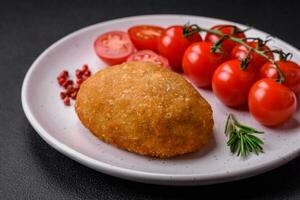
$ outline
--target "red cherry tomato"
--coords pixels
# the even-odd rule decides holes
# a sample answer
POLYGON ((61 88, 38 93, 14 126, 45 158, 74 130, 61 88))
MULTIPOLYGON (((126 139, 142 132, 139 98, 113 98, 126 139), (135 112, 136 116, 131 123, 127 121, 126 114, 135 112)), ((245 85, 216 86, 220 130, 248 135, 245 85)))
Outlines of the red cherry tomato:
POLYGON ((134 46, 139 50, 148 49, 157 52, 157 47, 158 39, 161 35, 164 30, 162 27, 155 26, 149 25, 137 25, 139 26, 134 26, 130 28, 129 27, 128 33, 132 42, 133 42, 134 46))
POLYGON ((127 33, 126 32, 116 31, 111 31, 113 32, 108 32, 101 35, 95 40, 94 44, 94 48, 96 53, 102 60, 108 64, 112 65, 121 63, 125 61, 134 51, 135 49, 127 33))
POLYGON ((190 79, 193 83, 199 87, 206 87, 211 86, 211 83, 213 74, 217 67, 227 59, 227 54, 221 53, 212 53, 211 48, 213 46, 212 43, 208 42, 198 42, 189 46, 187 50, 185 52, 183 58, 183 68, 184 72, 190 79))
POLYGON ((182 70, 182 58, 185 51, 188 47, 190 45, 195 42, 202 41, 200 34, 196 33, 190 36, 186 37, 184 37, 183 32, 183 26, 171 26, 164 31, 158 42, 158 50, 159 54, 167 58, 169 62, 172 69, 180 71, 182 70))
POLYGON ((213 91, 216 96, 227 106, 236 107, 241 106, 247 103, 248 95, 250 89, 257 79, 257 74, 250 64, 247 69, 243 70, 241 68, 241 61, 237 60, 231 60, 224 63, 219 66, 216 70, 213 76, 212 85, 213 91))
MULTIPOLYGON (((249 49, 243 45, 239 44, 238 43, 233 49, 231 53, 231 58, 233 59, 237 59, 242 60, 246 58, 249 52, 249 49)), ((254 67, 258 70, 262 67, 262 65, 269 61, 268 60, 260 55, 253 52, 251 52, 250 55, 250 61, 254 67)), ((261 51, 266 51, 270 50, 270 49, 267 45, 259 46, 258 42, 254 41, 251 42, 247 42, 248 45, 252 47, 261 51)), ((266 54, 269 58, 274 59, 274 56, 272 52, 269 52, 266 54)))
POLYGON ((159 55, 158 55, 154 52, 150 50, 142 50, 132 54, 129 58, 128 56, 127 62, 134 61, 145 61, 152 62, 156 64, 158 64, 162 66, 169 67, 169 63, 167 59, 159 55))
MULTIPOLYGON (((217 25, 210 28, 213 30, 219 30, 221 33, 226 34, 239 38, 244 38, 246 37, 244 33, 243 32, 239 32, 241 31, 238 27, 231 25, 217 25)), ((222 43, 224 50, 230 53, 233 48, 235 47, 236 43, 230 40, 226 39, 222 42, 222 43)), ((215 43, 220 39, 220 36, 215 35, 213 34, 207 33, 205 39, 205 40, 214 44, 215 43)))
MULTIPOLYGON (((300 67, 297 63, 290 61, 276 61, 277 64, 283 73, 285 77, 285 80, 283 84, 295 92, 295 93, 297 97, 300 93, 300 67)), ((263 78, 269 78, 276 79, 278 78, 278 74, 276 68, 273 63, 267 62, 261 69, 260 73, 260 77, 263 78)))
POLYGON ((269 126, 274 126, 279 125, 283 123, 289 119, 296 112, 297 104, 297 100, 294 92, 287 87, 283 85, 278 83, 273 79, 266 78, 258 81, 253 85, 250 91, 248 99, 248 104, 250 113, 254 116, 255 119, 264 125, 269 126))

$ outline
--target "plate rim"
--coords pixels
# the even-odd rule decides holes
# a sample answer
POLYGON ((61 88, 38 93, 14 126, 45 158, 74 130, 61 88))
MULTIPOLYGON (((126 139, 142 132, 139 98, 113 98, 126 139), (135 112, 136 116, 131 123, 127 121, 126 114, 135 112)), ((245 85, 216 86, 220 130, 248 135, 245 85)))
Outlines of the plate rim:
MULTIPOLYGON (((28 120, 34 129, 40 136, 43 140, 59 152, 76 161, 95 170, 112 176, 140 182, 164 185, 204 185, 225 182, 246 178, 260 174, 278 167, 288 162, 296 157, 300 154, 300 147, 294 150, 283 159, 278 158, 257 166, 231 171, 228 173, 218 173, 218 172, 206 174, 192 175, 174 174, 174 175, 159 173, 146 172, 114 166, 98 160, 94 159, 75 150, 63 143, 57 140, 42 127, 31 111, 28 102, 28 97, 27 93, 29 80, 33 72, 46 54, 60 44, 79 33, 83 32, 98 26, 130 20, 141 20, 144 18, 161 18, 182 17, 201 18, 207 20, 216 20, 228 23, 233 23, 244 27, 245 25, 232 21, 216 18, 201 16, 181 14, 152 14, 150 15, 143 15, 131 16, 109 20, 101 22, 81 28, 59 39, 47 48, 37 57, 28 70, 23 81, 21 92, 21 99, 23 110, 28 120)), ((289 47, 294 51, 300 53, 297 48, 282 40, 275 36, 272 37, 278 41, 289 47)), ((255 30, 265 34, 268 33, 255 28, 255 30)))

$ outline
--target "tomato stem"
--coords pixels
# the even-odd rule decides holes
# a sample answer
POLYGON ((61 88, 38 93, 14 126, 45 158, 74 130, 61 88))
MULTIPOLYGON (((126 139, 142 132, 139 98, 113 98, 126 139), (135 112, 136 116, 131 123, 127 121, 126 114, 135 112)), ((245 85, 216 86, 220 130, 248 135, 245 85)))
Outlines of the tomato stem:
POLYGON ((229 37, 226 36, 228 35, 225 35, 223 36, 213 45, 211 49, 213 53, 220 53, 220 47, 222 46, 222 42, 229 37))
MULTIPOLYGON (((253 52, 265 58, 275 66, 278 74, 278 77, 277 82, 282 83, 285 81, 285 78, 283 73, 277 64, 274 59, 270 58, 267 56, 265 51, 262 51, 252 47, 245 42, 246 41, 244 40, 248 38, 238 38, 227 34, 222 33, 220 30, 208 29, 207 29, 200 27, 196 24, 191 24, 193 25, 186 24, 184 27, 184 29, 183 33, 185 37, 187 37, 195 33, 202 32, 204 32, 216 35, 221 37, 221 38, 217 43, 221 40, 220 44, 225 38, 242 45, 246 47, 249 51, 249 52, 253 52)), ((215 47, 212 48, 213 52, 215 47)), ((248 30, 250 29, 246 29, 246 31, 248 30)), ((243 70, 243 66, 241 66, 242 68, 243 70)))
POLYGON ((241 69, 244 70, 246 69, 250 62, 250 56, 253 50, 251 49, 250 49, 247 54, 246 58, 241 61, 241 69))

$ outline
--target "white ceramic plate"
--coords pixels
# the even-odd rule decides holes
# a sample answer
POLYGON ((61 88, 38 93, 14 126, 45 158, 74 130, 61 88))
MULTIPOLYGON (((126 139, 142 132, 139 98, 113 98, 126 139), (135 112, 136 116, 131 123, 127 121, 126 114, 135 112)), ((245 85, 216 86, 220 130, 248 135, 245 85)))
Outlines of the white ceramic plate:
MULTIPOLYGON (((245 29, 244 25, 222 20, 196 16, 174 15, 148 15, 119 19, 93 25, 75 32, 63 38, 45 50, 31 66, 25 78, 22 89, 22 105, 28 119, 40 136, 50 145, 62 153, 82 164, 109 175, 141 182, 170 185, 196 185, 217 183, 235 180, 256 175, 279 166, 298 156, 300 149, 300 115, 299 110, 295 116, 282 127, 274 129, 263 127, 252 118, 248 112, 229 109, 221 104, 210 91, 200 91, 213 107, 215 124, 214 129, 214 138, 208 146, 201 151, 172 159, 162 160, 141 156, 121 150, 99 140, 83 127, 75 114, 73 106, 65 107, 59 97, 60 88, 56 82, 56 78, 59 72, 65 69, 72 71, 86 63, 90 66, 93 72, 97 71, 105 66, 94 53, 93 42, 98 35, 111 30, 125 30, 132 25, 143 24, 154 24, 166 27, 175 24, 196 23, 207 28, 217 24, 235 24, 245 29), (225 120, 228 112, 232 112, 240 121, 265 132, 262 138, 265 142, 264 149, 265 153, 258 156, 253 155, 245 159, 238 158, 230 153, 226 145, 226 138, 223 132, 225 120)), ((300 54, 297 49, 275 37, 270 46, 276 46, 293 53, 295 62, 300 63, 300 54)), ((264 38, 269 34, 253 29, 246 33, 250 36, 258 36, 264 38)))

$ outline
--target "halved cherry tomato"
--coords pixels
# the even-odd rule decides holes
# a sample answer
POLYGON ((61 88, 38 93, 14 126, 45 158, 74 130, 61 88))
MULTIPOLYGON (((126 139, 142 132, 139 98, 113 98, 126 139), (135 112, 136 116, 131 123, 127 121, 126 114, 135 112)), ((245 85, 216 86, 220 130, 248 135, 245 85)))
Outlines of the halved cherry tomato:
MULTIPOLYGON (((233 59, 237 59, 242 60, 246 58, 249 52, 249 49, 243 45, 239 44, 238 43, 233 49, 231 53, 231 58, 233 59)), ((268 60, 262 56, 256 53, 252 52, 250 54, 250 61, 254 67, 258 70, 262 67, 262 65, 269 61, 268 60)), ((252 47, 261 51, 269 51, 270 49, 267 45, 259 46, 259 43, 255 41, 251 41, 253 42, 247 42, 248 45, 252 47)), ((269 52, 265 54, 271 59, 274 59, 274 56, 272 52, 269 52)))
POLYGON ((231 60, 224 63, 219 66, 216 70, 213 76, 212 84, 213 92, 225 105, 233 107, 238 107, 247 104, 248 95, 250 88, 254 84, 258 77, 256 72, 250 64, 247 69, 242 70, 240 66, 242 62, 236 59, 235 60, 231 60))
POLYGON ((142 50, 132 54, 129 58, 128 56, 127 62, 134 61, 145 61, 152 62, 159 65, 166 67, 169 67, 169 63, 167 59, 162 56, 161 56, 150 50, 142 50))
POLYGON ((157 52, 157 47, 158 39, 161 35, 164 30, 164 28, 158 26, 146 25, 137 25, 139 26, 134 26, 130 28, 129 27, 128 33, 131 40, 137 49, 139 50, 148 49, 157 52))
POLYGON ((212 47, 212 43, 208 42, 198 42, 189 46, 185 52, 183 58, 183 69, 184 73, 188 76, 195 85, 199 87, 207 87, 211 86, 212 78, 214 72, 218 66, 222 63, 227 60, 228 57, 226 53, 213 53, 211 49, 212 47))
MULTIPOLYGON (((283 73, 285 77, 285 80, 283 84, 295 92, 295 93, 297 97, 300 93, 300 67, 297 63, 290 61, 276 61, 277 64, 283 73)), ((278 74, 275 65, 270 62, 266 62, 261 69, 260 73, 260 77, 263 78, 269 78, 276 79, 278 78, 278 74)))
POLYGON ((184 37, 183 32, 183 26, 171 26, 164 31, 158 42, 158 50, 159 54, 167 58, 170 64, 171 68, 175 70, 180 71, 182 70, 182 61, 183 55, 188 46, 195 42, 202 41, 202 39, 199 33, 196 33, 190 36, 186 37, 184 37))
MULTIPOLYGON (((220 24, 222 25, 217 25, 210 28, 213 30, 219 30, 221 33, 226 34, 239 38, 244 38, 246 37, 243 31, 242 33, 241 30, 237 27, 233 25, 228 25, 220 24)), ((222 43, 224 50, 230 53, 237 43, 227 39, 225 39, 222 43)), ((205 40, 214 44, 215 43, 220 39, 220 36, 215 35, 213 34, 207 33, 205 39, 205 40)))
POLYGON ((111 31, 113 32, 108 32, 101 35, 95 40, 94 44, 94 48, 96 52, 96 53, 102 60, 108 64, 112 65, 121 63, 125 61, 134 51, 135 49, 127 33, 126 32, 118 31, 111 31))
POLYGON ((264 125, 269 126, 274 126, 279 125, 283 123, 289 119, 296 112, 297 104, 297 100, 294 92, 284 85, 277 82, 273 79, 266 78, 258 81, 253 85, 250 91, 248 99, 248 104, 250 113, 254 116, 255 119, 264 125))

